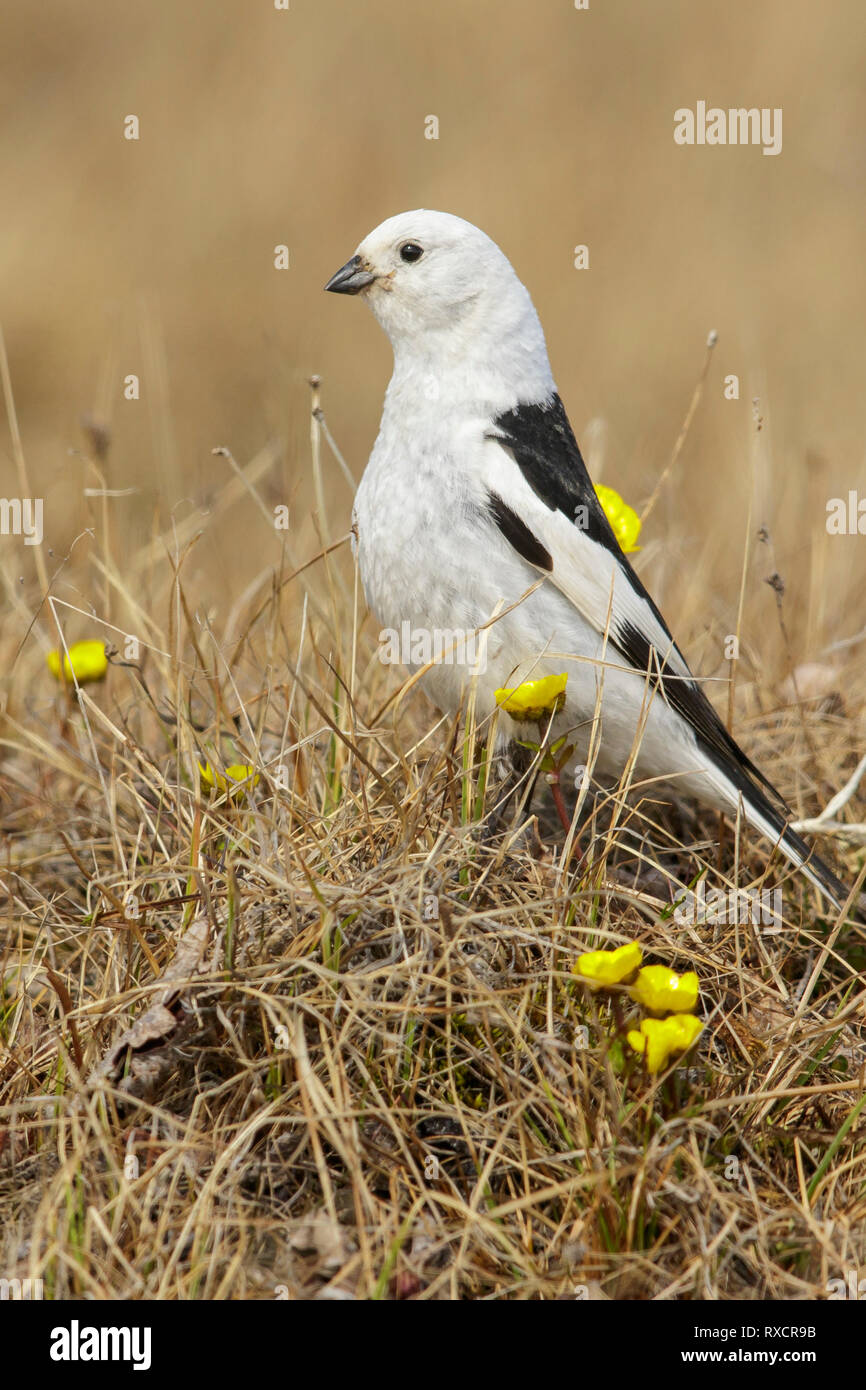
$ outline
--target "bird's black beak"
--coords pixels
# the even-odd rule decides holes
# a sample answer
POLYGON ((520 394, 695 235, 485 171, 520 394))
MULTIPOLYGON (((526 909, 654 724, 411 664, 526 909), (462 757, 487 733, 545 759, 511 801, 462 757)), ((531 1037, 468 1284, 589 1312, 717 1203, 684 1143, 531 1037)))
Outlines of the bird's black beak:
POLYGON ((332 276, 325 286, 323 290, 344 294, 356 294, 369 285, 376 279, 376 275, 364 268, 361 257, 356 254, 332 276))

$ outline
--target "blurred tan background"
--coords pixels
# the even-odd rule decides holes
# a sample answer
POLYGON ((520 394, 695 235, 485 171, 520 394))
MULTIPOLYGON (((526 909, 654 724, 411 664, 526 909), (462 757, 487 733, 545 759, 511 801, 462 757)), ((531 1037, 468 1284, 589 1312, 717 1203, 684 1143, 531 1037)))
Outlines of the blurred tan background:
MULTIPOLYGON (((56 1, 28 6, 3 0, 0 100, 0 310, 32 488, 46 499, 46 542, 58 556, 84 524, 81 415, 92 411, 111 427, 110 486, 139 490, 111 503, 116 534, 132 548, 170 517, 206 507, 228 474, 212 447, 225 444, 242 464, 270 441, 281 442, 280 460, 261 485, 268 502, 291 501, 297 552, 312 555, 308 374, 321 373, 326 417, 357 478, 371 446, 390 369, 390 347, 361 303, 322 294, 322 284, 381 219, 415 205, 446 209, 480 224, 503 248, 530 289, 544 324, 559 389, 593 464, 636 506, 647 499, 669 458, 702 365, 708 330, 719 332, 705 392, 677 467, 647 528, 640 566, 697 657, 706 607, 725 632, 735 611, 754 475, 753 527, 769 526, 775 555, 753 547, 747 599, 753 641, 768 660, 783 664, 772 593, 760 582, 775 563, 789 586, 786 615, 798 660, 865 625, 866 536, 826 537, 825 500, 857 487, 866 498, 866 20, 860 0, 592 2, 586 13, 564 0, 438 0, 432 4, 374 0, 293 0, 287 13, 265 0, 56 1), (784 108, 783 153, 772 159, 756 148, 681 148, 673 142, 674 110, 697 104, 784 108), (141 401, 123 400, 126 374, 141 376, 141 401), (740 375, 740 401, 723 400, 725 374, 740 375), (575 244, 590 246, 590 270, 573 269, 575 244), (275 244, 289 245, 291 269, 273 269, 275 244), (122 138, 126 115, 139 116, 140 140, 122 138), (428 114, 439 117, 439 141, 424 137, 428 114), (752 397, 760 396, 761 433, 755 434, 752 397)), ((195 573, 217 611, 269 560, 261 515, 244 500, 197 548, 195 573)), ((351 490, 325 458, 332 535, 348 525, 351 490)), ((0 427, 0 494, 18 494, 7 427, 0 427)), ((31 573, 33 553, 4 540, 14 573, 31 573)), ((87 582, 73 566, 62 583, 87 582)))

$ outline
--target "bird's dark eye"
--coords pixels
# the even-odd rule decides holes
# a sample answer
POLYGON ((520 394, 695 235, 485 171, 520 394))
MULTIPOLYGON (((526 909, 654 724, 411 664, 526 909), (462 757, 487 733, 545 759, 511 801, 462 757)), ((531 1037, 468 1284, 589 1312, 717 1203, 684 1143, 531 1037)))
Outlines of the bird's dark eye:
POLYGON ((416 243, 408 242, 400 248, 400 254, 402 261, 410 263, 419 260, 423 254, 423 248, 416 243))

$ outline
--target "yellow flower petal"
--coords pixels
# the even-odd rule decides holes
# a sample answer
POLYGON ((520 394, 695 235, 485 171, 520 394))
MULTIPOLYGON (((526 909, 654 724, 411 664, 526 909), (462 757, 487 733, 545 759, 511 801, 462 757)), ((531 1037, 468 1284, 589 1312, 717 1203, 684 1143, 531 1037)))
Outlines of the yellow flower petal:
POLYGON ((641 966, 642 952, 637 942, 630 942, 612 950, 605 950, 583 953, 578 959, 574 967, 574 972, 587 981, 601 986, 619 984, 641 966))
POLYGON ((696 1007, 699 990, 699 981, 695 972, 686 972, 682 976, 662 965, 653 965, 641 968, 631 991, 632 997, 643 1006, 656 1012, 675 1011, 679 1013, 688 1013, 696 1007))
POLYGON ((649 1073, 656 1073, 664 1068, 671 1055, 685 1052, 692 1046, 701 1032, 703 1026, 700 1020, 689 1014, 675 1014, 663 1020, 647 1019, 641 1020, 640 1031, 630 1030, 627 1035, 627 1041, 634 1051, 645 1056, 649 1073))
POLYGON ((614 489, 595 483, 595 491, 622 550, 626 553, 633 553, 641 548, 635 544, 641 529, 641 521, 637 514, 614 489))
POLYGON ((495 699, 500 707, 517 720, 536 721, 549 714, 562 708, 565 701, 565 691, 568 678, 567 672, 525 682, 513 689, 503 688, 495 690, 495 699))
POLYGON ((108 664, 103 641, 91 639, 73 643, 63 655, 61 664, 61 651, 54 649, 47 654, 46 661, 49 669, 56 679, 72 683, 73 677, 80 684, 101 680, 105 675, 108 664))
POLYGON ((234 764, 227 766, 225 775, 215 770, 210 763, 202 764, 198 764, 202 782, 206 785, 224 792, 228 791, 233 795, 244 795, 246 789, 235 784, 247 782, 251 778, 251 785, 255 786, 259 780, 259 776, 255 772, 254 766, 234 764))
POLYGON ((227 766, 226 771, 227 775, 234 783, 246 781, 246 780, 252 778, 252 785, 256 785, 259 780, 259 776, 255 772, 255 768, 250 765, 231 764, 227 766))

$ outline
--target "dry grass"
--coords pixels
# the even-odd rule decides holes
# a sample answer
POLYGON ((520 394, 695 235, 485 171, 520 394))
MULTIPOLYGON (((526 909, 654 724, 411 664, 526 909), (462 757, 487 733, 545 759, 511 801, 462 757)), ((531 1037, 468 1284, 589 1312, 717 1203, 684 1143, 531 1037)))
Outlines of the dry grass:
MULTIPOLYGON (((70 596, 52 608, 65 637, 113 634, 117 650, 106 682, 75 695, 50 688, 42 651, 52 631, 47 608, 29 628, 38 590, 4 577, 13 603, 4 636, 8 681, 3 729, 0 1194, 4 1274, 43 1279, 48 1297, 143 1298, 812 1298, 866 1262, 866 1148, 864 1142, 863 929, 826 917, 810 889, 746 836, 716 845, 717 826, 614 791, 586 804, 580 838, 568 846, 542 804, 540 834, 509 823, 492 838, 479 825, 497 800, 484 746, 433 715, 417 690, 393 700, 399 678, 379 664, 348 550, 320 512, 319 540, 297 555, 284 534, 268 542, 274 555, 216 631, 194 565, 197 539, 233 508, 265 506, 258 486, 271 460, 265 455, 233 473, 203 513, 167 527, 133 555, 110 532, 110 509, 93 500, 93 546, 70 596), (652 960, 699 972, 706 1029, 687 1063, 655 1079, 625 1055, 618 1029, 634 1006, 585 991, 571 971, 579 951, 634 938, 652 960), (704 868, 711 884, 784 885, 785 929, 770 936, 747 925, 682 925, 672 914, 673 897, 704 868), (195 764, 253 764, 260 778, 235 797, 203 788, 195 764), (140 636, 140 659, 125 660, 123 633, 140 636)), ((853 769, 852 734, 865 710, 850 694, 857 667, 850 647, 835 698, 783 710, 771 689, 744 681, 736 707, 738 733, 803 814, 816 814, 853 769)), ((837 867, 853 882, 864 856, 840 836, 837 867)), ((105 439, 91 432, 88 470, 97 481, 105 467, 105 439)), ((319 421, 313 424, 315 472, 321 472, 319 421)), ((856 821, 857 797, 838 815, 856 821)))
MULTIPOLYGON (((726 715, 725 635, 741 636, 732 727, 804 819, 826 809, 866 746, 863 537, 826 535, 826 501, 862 486, 866 35, 856 0, 816 11, 810 0, 573 7, 563 3, 291 5, 67 2, 6 7, 2 51, 2 316, 23 440, 0 430, 1 493, 46 498, 44 547, 0 537, 0 1277, 43 1277, 47 1294, 104 1297, 555 1297, 577 1289, 619 1297, 809 1297, 865 1264, 861 932, 826 918, 811 891, 754 842, 660 807, 601 798, 573 853, 544 805, 539 838, 479 832, 478 753, 413 690, 382 712, 400 677, 381 668, 346 546, 351 489, 313 429, 319 467, 309 455, 308 372, 324 373, 329 419, 357 477, 376 428, 389 346, 358 306, 330 302, 320 286, 382 217, 418 205, 461 213, 499 240, 540 309, 560 390, 596 475, 637 504, 655 494, 690 399, 707 330, 720 333, 700 407, 648 520, 638 567, 726 715), (622 1059, 613 1004, 578 987, 571 968, 581 949, 635 936, 655 961, 699 971, 706 1028, 697 1050, 673 1076, 654 1081, 622 1059), (672 113, 700 99, 785 108, 784 154, 675 147, 672 113), (711 882, 784 884, 786 931, 678 925, 670 902, 705 864, 711 882), (45 672, 59 624, 67 640, 106 635, 119 650, 106 682, 68 699, 45 672), (241 803, 202 790, 195 762, 254 763, 261 777, 241 803), (815 661, 816 699, 783 694, 783 680, 815 661), (277 534, 261 514, 289 502, 292 531, 277 534), (244 462, 241 476, 210 448, 225 441, 244 462), (576 242, 591 245, 591 271, 572 268, 576 242), (123 140, 125 113, 141 116, 141 141, 123 140), (273 270, 273 247, 290 245, 291 271, 273 270), (763 580, 778 570, 787 588, 778 605, 763 580), (140 659, 123 665, 126 633, 140 638, 140 659), (424 140, 425 113, 440 116, 441 140, 424 140), (140 401, 124 398, 126 374, 141 377, 140 401), (740 400, 724 398, 728 373, 740 375, 740 400), (77 419, 96 416, 78 452, 77 419)), ((863 869, 861 842, 836 830, 820 844, 850 883, 863 869)), ((866 821, 862 789, 833 819, 866 821)))

